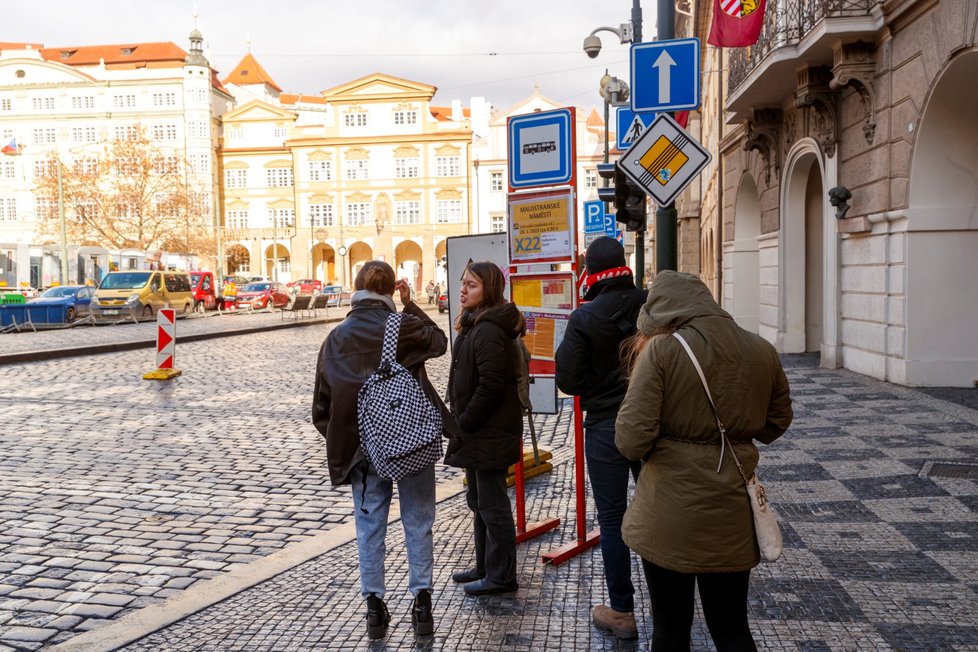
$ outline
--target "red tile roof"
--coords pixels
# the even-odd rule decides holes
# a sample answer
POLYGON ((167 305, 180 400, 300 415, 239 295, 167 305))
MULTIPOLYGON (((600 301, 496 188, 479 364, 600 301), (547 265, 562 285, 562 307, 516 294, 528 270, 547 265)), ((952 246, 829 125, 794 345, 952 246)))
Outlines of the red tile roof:
MULTIPOLYGON (((452 121, 452 111, 451 107, 439 107, 431 106, 430 109, 432 115, 439 121, 452 121)), ((462 109, 463 118, 467 117, 471 117, 471 110, 467 107, 462 109)))
POLYGON ((235 68, 223 81, 224 84, 234 84, 239 85, 258 84, 265 83, 281 93, 282 89, 274 81, 253 56, 250 52, 242 58, 235 68))
POLYGON ((316 104, 326 104, 326 100, 322 96, 314 95, 308 95, 288 93, 281 93, 278 98, 282 104, 295 104, 299 103, 316 104))
POLYGON ((104 60, 106 65, 129 64, 165 64, 182 65, 188 54, 184 50, 172 42, 157 42, 153 43, 132 43, 124 44, 41 48, 41 54, 44 59, 69 65, 95 65, 104 60))

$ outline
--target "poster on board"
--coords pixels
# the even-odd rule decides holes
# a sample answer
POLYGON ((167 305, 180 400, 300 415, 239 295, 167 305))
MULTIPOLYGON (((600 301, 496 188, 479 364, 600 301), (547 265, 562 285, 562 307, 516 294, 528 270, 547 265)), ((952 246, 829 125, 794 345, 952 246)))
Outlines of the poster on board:
POLYGON ((576 231, 575 198, 573 189, 565 188, 560 190, 510 194, 508 198, 509 226, 509 260, 512 265, 535 263, 569 263, 574 260, 576 245, 576 231))

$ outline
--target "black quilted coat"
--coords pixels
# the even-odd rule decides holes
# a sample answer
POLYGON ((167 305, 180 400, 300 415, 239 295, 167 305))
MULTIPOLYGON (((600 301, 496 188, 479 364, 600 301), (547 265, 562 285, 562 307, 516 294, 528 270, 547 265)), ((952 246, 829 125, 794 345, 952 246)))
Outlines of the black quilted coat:
POLYGON ((505 469, 520 458, 522 447, 523 419, 517 388, 516 347, 513 340, 523 332, 524 322, 518 309, 510 302, 474 314, 466 313, 462 319, 462 327, 454 343, 449 384, 450 407, 460 430, 460 440, 450 440, 445 462, 453 466, 477 469, 505 469))

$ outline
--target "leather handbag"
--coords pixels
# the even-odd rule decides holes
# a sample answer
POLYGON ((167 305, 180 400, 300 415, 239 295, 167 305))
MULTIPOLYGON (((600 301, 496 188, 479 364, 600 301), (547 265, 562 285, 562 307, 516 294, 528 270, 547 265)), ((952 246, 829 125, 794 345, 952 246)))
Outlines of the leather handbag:
POLYGON ((719 472, 725 446, 729 447, 731 455, 745 484, 751 506, 755 533, 760 553, 765 561, 775 561, 781 556, 783 548, 782 534, 772 507, 767 499, 764 486, 760 482, 756 470, 750 478, 746 476, 732 445, 726 435, 724 427, 720 419, 702 368, 687 342, 677 331, 672 334, 679 341, 696 369, 714 414, 721 437, 721 452, 717 470, 719 472))

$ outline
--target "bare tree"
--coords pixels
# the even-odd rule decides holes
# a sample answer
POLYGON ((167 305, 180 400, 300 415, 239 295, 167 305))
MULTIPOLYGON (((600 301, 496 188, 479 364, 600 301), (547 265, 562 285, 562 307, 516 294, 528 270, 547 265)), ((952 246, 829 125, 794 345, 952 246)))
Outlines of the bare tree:
POLYGON ((64 202, 68 242, 103 246, 116 249, 131 248, 142 250, 159 249, 197 254, 213 254, 214 239, 210 223, 209 199, 205 189, 196 183, 185 159, 172 151, 156 146, 138 129, 132 138, 109 142, 95 155, 78 155, 71 164, 64 164, 55 153, 39 171, 36 191, 49 207, 39 215, 39 237, 49 240, 60 236, 60 223, 57 204, 59 195, 58 166, 61 166, 61 192, 64 202))

